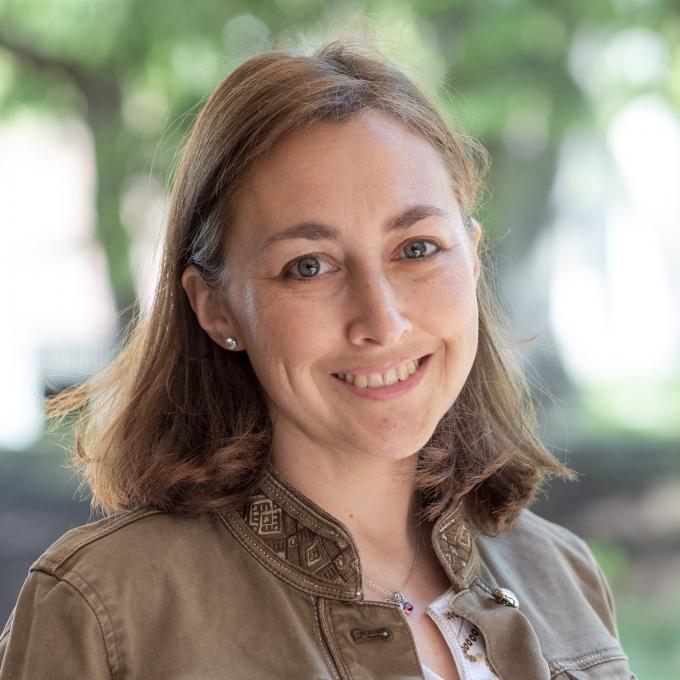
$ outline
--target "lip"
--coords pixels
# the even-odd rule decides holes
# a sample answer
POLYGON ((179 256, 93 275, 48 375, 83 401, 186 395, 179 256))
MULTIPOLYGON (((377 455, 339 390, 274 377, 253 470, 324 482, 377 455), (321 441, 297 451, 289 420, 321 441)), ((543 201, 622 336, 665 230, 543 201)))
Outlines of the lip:
POLYGON ((331 373, 331 379, 337 384, 339 388, 347 390, 351 393, 367 399, 378 400, 382 400, 394 398, 412 390, 422 380, 432 354, 428 354, 421 358, 420 364, 415 372, 407 380, 398 382, 392 385, 387 386, 368 388, 360 388, 337 377, 331 373))

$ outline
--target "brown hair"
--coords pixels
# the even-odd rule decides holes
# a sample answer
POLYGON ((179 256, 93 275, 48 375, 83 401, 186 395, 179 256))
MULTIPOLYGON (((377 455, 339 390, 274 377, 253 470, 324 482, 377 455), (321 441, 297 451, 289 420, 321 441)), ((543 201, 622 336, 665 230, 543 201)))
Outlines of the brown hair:
MULTIPOLYGON (((310 56, 274 51, 252 57, 235 69, 213 92, 194 124, 174 180, 160 275, 150 314, 137 318, 119 356, 105 369, 86 382, 47 400, 47 414, 59 418, 79 410, 72 461, 91 488, 93 505, 107 511, 149 506, 177 513, 196 513, 240 502, 252 490, 268 460, 272 429, 262 389, 245 352, 231 353, 219 348, 199 326, 180 281, 185 267, 194 264, 212 287, 228 286, 224 232, 234 217, 237 190, 247 171, 285 135, 321 120, 341 123, 362 110, 372 109, 393 117, 429 141, 438 150, 451 175, 454 191, 469 224, 488 160, 481 145, 452 129, 412 81, 375 51, 346 42, 332 42, 310 56)), ((438 425, 430 441, 419 453, 416 484, 421 500, 421 517, 433 520, 451 503, 462 501, 471 520, 484 532, 498 532, 530 503, 542 479, 549 474, 571 475, 537 440, 530 392, 521 371, 500 353, 498 316, 482 271, 478 282, 479 344, 471 372, 457 400, 438 425)))

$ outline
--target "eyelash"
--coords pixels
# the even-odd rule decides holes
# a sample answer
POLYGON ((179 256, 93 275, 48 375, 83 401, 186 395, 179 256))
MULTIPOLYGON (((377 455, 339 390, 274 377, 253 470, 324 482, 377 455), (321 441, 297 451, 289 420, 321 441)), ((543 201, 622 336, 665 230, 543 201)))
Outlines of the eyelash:
MULTIPOLYGON (((309 282, 318 278, 322 275, 317 275, 310 277, 301 277, 292 275, 291 273, 296 264, 300 261, 306 258, 315 258, 321 260, 321 258, 313 254, 308 254, 295 259, 286 266, 283 271, 283 278, 296 281, 309 282)), ((420 257, 412 258, 398 258, 401 259, 412 260, 416 261, 421 260, 428 260, 438 254, 446 250, 440 244, 428 239, 414 239, 405 243, 401 247, 402 249, 414 243, 423 243, 432 245, 436 248, 435 252, 420 257)))

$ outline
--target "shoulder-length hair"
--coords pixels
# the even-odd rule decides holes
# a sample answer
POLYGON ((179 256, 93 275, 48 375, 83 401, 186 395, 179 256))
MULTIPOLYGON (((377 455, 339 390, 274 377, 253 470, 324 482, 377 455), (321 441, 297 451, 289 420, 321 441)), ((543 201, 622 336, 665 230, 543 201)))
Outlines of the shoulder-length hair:
MULTIPOLYGON (((272 428, 262 388, 245 352, 231 353, 217 346, 199 326, 180 281, 185 268, 194 264, 211 287, 228 286, 225 237, 234 218, 238 187, 256 160, 269 152, 285 135, 320 121, 342 122, 368 108, 392 117, 429 141, 444 160, 465 220, 469 225, 487 166, 487 155, 479 143, 448 126, 437 109, 409 78, 377 52, 351 43, 335 41, 308 55, 273 50, 246 60, 218 85, 196 119, 174 179, 159 279, 149 314, 137 315, 118 358, 86 382, 46 400, 47 416, 59 418, 78 411, 71 462, 91 489, 93 506, 107 512, 148 506, 184 515, 216 510, 241 501, 252 491, 269 459, 272 428)), ((572 474, 547 451, 535 435, 535 414, 526 381, 520 369, 501 350, 499 316, 483 271, 489 266, 482 252, 482 268, 477 289, 479 312, 478 350, 468 378, 458 398, 440 422, 427 445, 419 451, 416 478, 421 518, 432 521, 453 503, 463 503, 469 519, 483 532, 497 533, 531 502, 542 480, 549 475, 568 477, 572 474)))

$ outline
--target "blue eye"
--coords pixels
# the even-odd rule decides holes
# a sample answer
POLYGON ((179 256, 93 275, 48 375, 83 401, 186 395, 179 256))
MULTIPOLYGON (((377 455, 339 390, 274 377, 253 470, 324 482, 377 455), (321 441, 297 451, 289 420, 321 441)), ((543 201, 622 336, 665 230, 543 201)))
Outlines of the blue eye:
POLYGON ((333 269, 318 256, 307 255, 292 262, 285 270, 285 277, 298 280, 309 280, 317 277, 324 264, 329 272, 333 269))
MULTIPOLYGON (((291 262, 283 269, 283 278, 299 281, 310 281, 336 269, 321 257, 314 255, 305 255, 291 262)), ((432 241, 419 239, 409 242, 400 247, 406 256, 394 259, 427 259, 441 252, 442 248, 432 241)))
POLYGON ((406 244, 403 248, 407 259, 418 259, 429 256, 439 251, 439 247, 431 241, 417 240, 406 244), (433 247, 433 251, 428 252, 428 246, 433 247))
POLYGON ((304 278, 309 278, 315 276, 318 272, 320 268, 320 264, 318 258, 312 257, 304 257, 297 261, 294 268, 297 274, 304 278))

